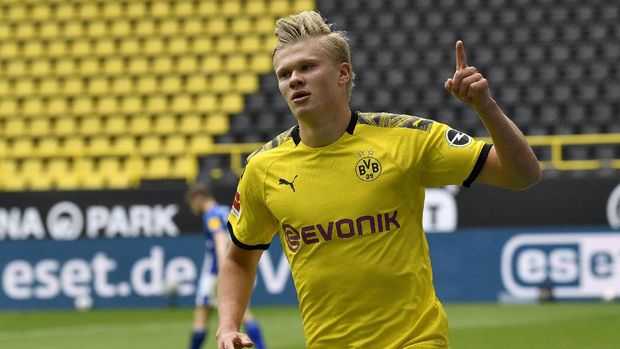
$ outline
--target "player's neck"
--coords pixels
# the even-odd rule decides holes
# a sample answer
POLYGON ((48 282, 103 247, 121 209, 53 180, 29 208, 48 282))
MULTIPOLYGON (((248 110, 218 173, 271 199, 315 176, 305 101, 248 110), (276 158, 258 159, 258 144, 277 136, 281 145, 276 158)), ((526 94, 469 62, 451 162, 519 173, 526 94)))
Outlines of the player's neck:
POLYGON ((311 116, 298 118, 300 135, 301 141, 306 145, 313 148, 326 146, 335 142, 344 134, 349 124, 351 115, 351 110, 347 104, 344 108, 340 108, 332 113, 322 113, 311 116))

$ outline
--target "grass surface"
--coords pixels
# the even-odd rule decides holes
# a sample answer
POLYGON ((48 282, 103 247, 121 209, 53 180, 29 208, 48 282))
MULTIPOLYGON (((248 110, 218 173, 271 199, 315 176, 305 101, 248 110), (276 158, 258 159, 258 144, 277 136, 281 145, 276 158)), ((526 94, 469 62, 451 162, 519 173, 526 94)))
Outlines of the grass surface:
MULTIPOLYGON (((541 349, 559 348, 576 349, 607 349, 620 348, 620 304, 589 304, 575 303, 569 304, 531 305, 451 304, 446 306, 450 321, 450 338, 454 349, 516 348, 541 349)), ((48 312, 0 313, 0 349, 28 349, 39 348, 54 349, 145 348, 149 349, 170 348, 187 348, 192 316, 191 309, 171 310, 140 310, 94 311, 86 313, 68 312, 48 312)), ((256 307, 252 310, 261 322, 270 349, 304 349, 302 328, 297 308, 278 307, 262 308, 256 307)), ((214 348, 213 334, 204 348, 214 348)))

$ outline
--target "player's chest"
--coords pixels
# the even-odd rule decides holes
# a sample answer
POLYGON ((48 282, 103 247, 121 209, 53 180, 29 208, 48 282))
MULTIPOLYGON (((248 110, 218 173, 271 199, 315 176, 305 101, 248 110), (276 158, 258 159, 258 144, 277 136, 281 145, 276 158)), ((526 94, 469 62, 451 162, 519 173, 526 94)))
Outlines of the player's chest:
POLYGON ((371 147, 358 147, 353 150, 325 152, 319 154, 307 153, 299 153, 290 161, 279 161, 270 168, 265 184, 265 193, 268 206, 279 220, 285 220, 293 215, 315 216, 336 215, 344 210, 375 212, 390 207, 404 195, 403 191, 406 180, 402 172, 387 153, 371 147))

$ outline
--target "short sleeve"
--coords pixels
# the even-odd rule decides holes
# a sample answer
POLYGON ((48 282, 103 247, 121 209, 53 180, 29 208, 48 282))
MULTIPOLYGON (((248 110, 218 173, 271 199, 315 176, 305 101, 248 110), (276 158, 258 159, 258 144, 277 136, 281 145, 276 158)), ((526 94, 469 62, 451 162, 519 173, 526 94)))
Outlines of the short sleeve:
POLYGON ((419 145, 422 152, 417 165, 417 169, 421 176, 421 181, 424 187, 437 187, 447 185, 461 185, 468 188, 477 177, 483 166, 491 146, 482 141, 477 140, 466 134, 441 123, 435 123, 426 137, 422 137, 423 144, 419 145))
POLYGON ((264 197, 263 179, 264 174, 249 163, 244 172, 237 189, 228 222, 228 227, 232 240, 238 247, 246 249, 268 249, 271 241, 278 229, 278 222, 267 207, 264 197))

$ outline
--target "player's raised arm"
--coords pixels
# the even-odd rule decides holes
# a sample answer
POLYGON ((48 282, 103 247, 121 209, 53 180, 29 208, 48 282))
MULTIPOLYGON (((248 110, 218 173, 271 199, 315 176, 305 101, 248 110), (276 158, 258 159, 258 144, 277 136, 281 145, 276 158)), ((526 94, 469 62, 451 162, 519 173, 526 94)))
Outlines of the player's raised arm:
POLYGON ((231 243, 231 245, 223 260, 219 275, 218 288, 218 309, 219 323, 216 336, 217 340, 218 349, 235 349, 253 347, 253 343, 246 334, 239 332, 242 319, 248 304, 255 278, 256 268, 263 250, 245 250, 231 243))
POLYGON ((513 189, 525 189, 534 185, 540 180, 541 176, 540 166, 530 146, 519 129, 502 111, 491 95, 488 81, 484 77, 474 66, 468 66, 463 41, 457 41, 455 49, 456 53, 456 70, 453 77, 447 80, 445 84, 445 89, 463 102, 471 105, 482 121, 490 134, 494 145, 489 154, 478 178, 479 182, 501 187, 513 189))

